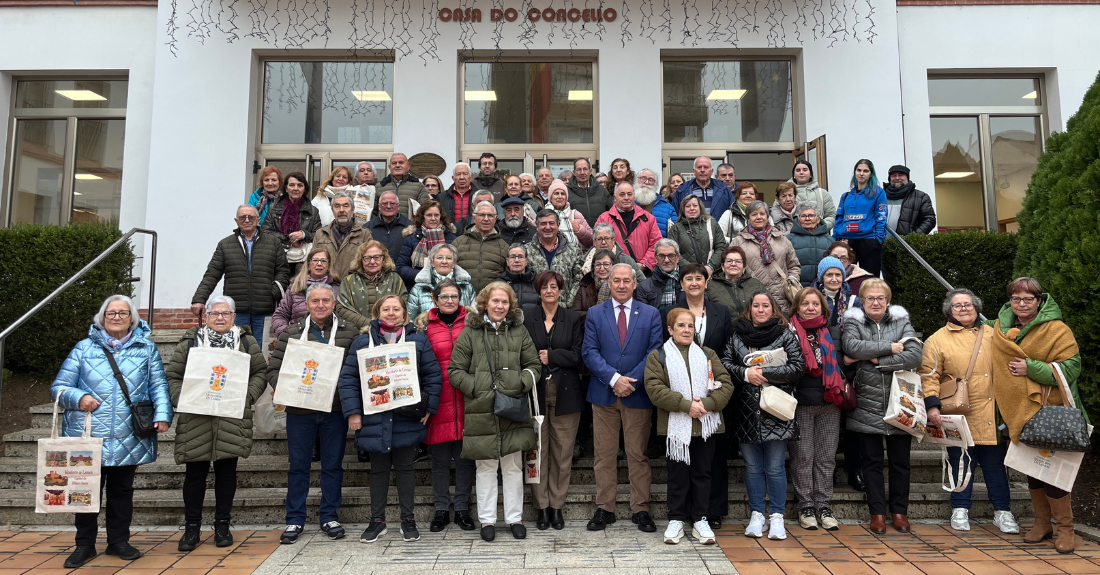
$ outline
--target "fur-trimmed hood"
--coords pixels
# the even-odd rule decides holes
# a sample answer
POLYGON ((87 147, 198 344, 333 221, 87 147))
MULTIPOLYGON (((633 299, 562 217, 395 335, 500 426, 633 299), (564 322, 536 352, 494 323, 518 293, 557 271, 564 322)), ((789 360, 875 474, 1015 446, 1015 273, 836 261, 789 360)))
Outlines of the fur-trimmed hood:
MULTIPOLYGON (((447 279, 434 272, 434 268, 429 264, 423 267, 417 274, 414 281, 418 284, 428 284, 433 286, 443 279, 447 279)), ((471 282, 471 275, 461 267, 456 265, 451 274, 452 278, 459 284, 471 282)))
MULTIPOLYGON (((501 325, 502 330, 510 326, 517 327, 523 327, 524 318, 523 311, 518 306, 514 309, 512 309, 504 319, 501 325)), ((466 317, 466 326, 473 329, 480 329, 488 324, 482 314, 472 310, 466 317)))
MULTIPOLYGON (((882 321, 888 323, 896 321, 909 319, 909 313, 902 307, 898 305, 889 305, 882 321)), ((844 314, 845 321, 855 321, 868 324, 872 321, 865 313, 863 309, 854 307, 847 310, 844 314)))

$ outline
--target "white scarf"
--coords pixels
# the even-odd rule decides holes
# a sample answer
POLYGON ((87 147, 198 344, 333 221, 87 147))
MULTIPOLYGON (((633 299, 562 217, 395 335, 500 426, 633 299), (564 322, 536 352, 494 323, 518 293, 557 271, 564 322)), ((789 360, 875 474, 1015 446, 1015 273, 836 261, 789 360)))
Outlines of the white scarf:
MULTIPOLYGON (((712 377, 710 362, 702 348, 693 343, 689 348, 688 357, 690 364, 690 381, 687 365, 677 345, 670 339, 663 345, 671 390, 677 392, 690 401, 697 397, 701 398, 707 396, 709 383, 712 377)), ((669 460, 690 464, 690 453, 689 449, 692 433, 692 417, 687 412, 670 412, 668 417, 666 454, 669 460)), ((718 412, 711 411, 701 418, 701 437, 705 440, 717 431, 721 421, 718 412)))
POLYGON ((564 209, 561 210, 551 207, 558 215, 560 219, 559 229, 559 233, 565 235, 567 240, 572 244, 578 241, 572 226, 572 214, 573 212, 568 202, 564 209))

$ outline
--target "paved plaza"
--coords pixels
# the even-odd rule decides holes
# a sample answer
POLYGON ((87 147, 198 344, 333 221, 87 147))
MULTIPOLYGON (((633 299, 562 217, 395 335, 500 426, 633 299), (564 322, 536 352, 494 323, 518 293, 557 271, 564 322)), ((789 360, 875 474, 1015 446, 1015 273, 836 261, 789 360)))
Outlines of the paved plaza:
MULTIPOLYGON (((72 531, 0 531, 0 575, 210 575, 266 575, 324 573, 366 575, 428 573, 435 575, 682 575, 725 574, 758 575, 995 575, 1100 574, 1100 545, 1079 538, 1076 554, 1059 555, 1050 542, 1035 546, 1021 545, 1019 536, 1002 535, 991 526, 975 524, 969 533, 957 533, 938 523, 914 524, 912 534, 873 535, 861 525, 845 524, 837 532, 805 531, 792 524, 787 541, 754 540, 742 537, 743 525, 729 525, 718 531, 718 546, 701 546, 686 538, 677 546, 663 544, 659 534, 642 534, 628 521, 621 520, 603 532, 586 532, 583 521, 569 521, 564 531, 529 529, 527 540, 516 540, 501 528, 494 543, 481 542, 477 531, 464 532, 453 526, 441 533, 423 532, 420 542, 402 542, 395 526, 379 541, 370 545, 357 542, 364 525, 348 525, 349 537, 335 542, 311 529, 296 545, 278 545, 280 529, 274 526, 239 527, 234 530, 235 545, 219 549, 213 545, 211 531, 204 531, 204 543, 189 554, 176 552, 179 529, 159 529, 135 532, 131 542, 147 554, 133 563, 101 555, 80 570, 63 570, 62 563, 72 548, 72 531)), ((106 545, 101 532, 99 551, 106 545)))

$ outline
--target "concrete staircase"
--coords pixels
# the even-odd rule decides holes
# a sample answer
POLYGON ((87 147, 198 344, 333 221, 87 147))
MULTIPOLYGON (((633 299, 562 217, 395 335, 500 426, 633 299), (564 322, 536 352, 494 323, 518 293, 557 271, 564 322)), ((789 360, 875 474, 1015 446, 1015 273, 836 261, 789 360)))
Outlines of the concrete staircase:
MULTIPOLYGON (((256 433, 251 456, 239 462, 234 521, 248 524, 278 524, 283 522, 288 466, 286 432, 271 434, 256 433)), ((48 437, 52 404, 32 407, 32 428, 5 435, 5 456, 0 458, 0 518, 10 524, 72 524, 71 514, 39 515, 34 510, 37 439, 48 437)), ((180 525, 183 519, 182 487, 185 466, 173 463, 175 431, 174 427, 158 437, 158 461, 139 467, 135 482, 135 525, 180 525)), ((951 511, 948 493, 940 487, 941 465, 939 448, 913 442, 910 518, 949 518, 951 511)), ((369 463, 358 462, 350 431, 347 438, 341 521, 366 523, 370 518, 368 479, 369 463)), ((583 458, 574 462, 565 514, 567 519, 588 519, 594 514, 595 487, 592 458, 583 458)), ((838 455, 837 485, 831 506, 839 519, 861 520, 867 517, 865 496, 847 486, 842 455, 838 455)), ((744 520, 749 514, 744 483, 744 465, 741 459, 730 459, 729 519, 744 520)), ((652 459, 653 479, 651 512, 657 520, 667 517, 667 461, 663 458, 652 459)), ((417 463, 416 514, 419 521, 428 522, 433 514, 429 460, 417 463)), ((1018 517, 1032 513, 1024 476, 1011 471, 1013 511, 1018 517)), ((992 511, 980 470, 976 472, 972 518, 992 518, 992 511)), ((617 516, 629 517, 629 489, 626 461, 618 461, 617 516)), ((310 494, 307 500, 310 522, 316 522, 320 495, 319 484, 320 464, 313 463, 310 494)), ((167 333, 159 331, 154 335, 164 355, 170 354, 182 331, 167 333)), ((387 511, 388 519, 395 522, 399 517, 396 490, 391 488, 387 511)), ((209 475, 205 521, 213 521, 213 474, 209 475)), ((794 519, 797 505, 792 491, 788 494, 787 517, 794 519)), ((528 488, 525 520, 534 520, 535 508, 528 488)))

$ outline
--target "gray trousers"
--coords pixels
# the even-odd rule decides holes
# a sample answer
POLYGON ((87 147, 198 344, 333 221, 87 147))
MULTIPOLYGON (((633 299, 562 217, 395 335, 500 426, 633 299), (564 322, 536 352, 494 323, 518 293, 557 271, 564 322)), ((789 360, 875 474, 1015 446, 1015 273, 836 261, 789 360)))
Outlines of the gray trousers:
POLYGON ((833 493, 833 476, 836 463, 836 451, 840 430, 840 409, 834 405, 816 406, 801 406, 797 407, 795 418, 799 429, 800 439, 789 443, 791 454, 791 479, 798 501, 799 509, 809 508, 820 509, 829 506, 833 493))
POLYGON ((373 519, 385 519, 386 506, 389 490, 390 469, 394 469, 401 514, 401 519, 414 518, 415 474, 413 466, 416 450, 416 446, 393 449, 390 453, 380 453, 370 452, 370 493, 373 519))
POLYGON ((432 464, 432 483, 435 511, 448 511, 451 504, 450 487, 450 467, 453 459, 455 466, 456 483, 454 498, 454 511, 468 512, 471 493, 475 475, 475 461, 460 457, 463 444, 462 440, 431 444, 432 464))

